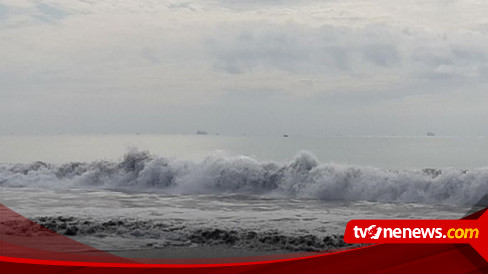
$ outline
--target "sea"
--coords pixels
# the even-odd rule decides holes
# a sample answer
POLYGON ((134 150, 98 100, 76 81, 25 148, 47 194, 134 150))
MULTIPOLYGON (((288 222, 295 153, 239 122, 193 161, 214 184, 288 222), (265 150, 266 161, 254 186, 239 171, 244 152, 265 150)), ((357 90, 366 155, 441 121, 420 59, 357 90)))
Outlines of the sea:
MULTIPOLYGON (((488 193, 488 137, 416 136, 338 136, 328 137, 286 136, 228 136, 209 134, 59 135, 45 136, 0 136, 0 203, 50 229, 93 247, 118 255, 131 257, 179 258, 241 256, 332 250, 349 246, 342 238, 347 221, 354 219, 457 219, 483 207, 488 193)), ((0 227, 12 225, 0 220, 0 227)))

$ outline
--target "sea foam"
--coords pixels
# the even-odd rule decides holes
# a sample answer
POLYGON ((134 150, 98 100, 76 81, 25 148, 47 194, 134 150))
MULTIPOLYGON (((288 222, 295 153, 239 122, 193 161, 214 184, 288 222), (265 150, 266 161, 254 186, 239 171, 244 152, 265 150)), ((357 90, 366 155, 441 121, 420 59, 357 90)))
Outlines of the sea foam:
POLYGON ((0 186, 6 187, 77 188, 100 189, 136 192, 149 192, 175 194, 232 194, 275 195, 286 197, 311 199, 356 201, 361 200, 385 202, 410 202, 436 204, 475 205, 488 191, 488 168, 480 168, 465 170, 452 168, 413 170, 388 170, 371 167, 321 163, 309 152, 300 152, 292 161, 284 163, 259 161, 253 158, 244 156, 230 157, 210 156, 200 162, 194 162, 153 156, 149 152, 131 151, 119 162, 98 161, 87 163, 50 164, 42 162, 36 162, 29 164, 0 164, 0 186))

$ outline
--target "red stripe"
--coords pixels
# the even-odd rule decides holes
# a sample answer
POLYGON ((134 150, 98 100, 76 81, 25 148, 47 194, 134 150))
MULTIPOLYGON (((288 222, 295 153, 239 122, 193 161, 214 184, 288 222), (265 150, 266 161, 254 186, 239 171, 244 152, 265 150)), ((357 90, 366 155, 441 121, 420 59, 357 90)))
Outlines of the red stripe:
POLYGON ((259 265, 264 264, 269 264, 286 262, 309 259, 339 254, 342 253, 351 252, 374 246, 373 245, 347 250, 311 256, 268 261, 248 262, 235 263, 213 264, 152 264, 130 263, 111 263, 89 262, 67 261, 49 260, 45 260, 0 256, 0 261, 6 262, 28 264, 42 265, 71 266, 96 267, 112 267, 149 268, 191 268, 214 267, 237 266, 259 265))

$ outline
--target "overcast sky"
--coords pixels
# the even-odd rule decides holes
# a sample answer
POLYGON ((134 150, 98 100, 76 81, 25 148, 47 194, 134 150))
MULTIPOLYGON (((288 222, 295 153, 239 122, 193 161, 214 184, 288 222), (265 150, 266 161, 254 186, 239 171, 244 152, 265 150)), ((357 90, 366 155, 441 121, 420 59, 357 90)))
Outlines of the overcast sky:
POLYGON ((193 133, 198 129, 225 134, 380 135, 424 135, 429 130, 441 135, 488 135, 488 2, 484 0, 421 0, 403 1, 381 0, 356 1, 226 0, 183 1, 145 0, 55 0, 47 1, 1 0, 0 5, 0 134, 115 133, 193 133))

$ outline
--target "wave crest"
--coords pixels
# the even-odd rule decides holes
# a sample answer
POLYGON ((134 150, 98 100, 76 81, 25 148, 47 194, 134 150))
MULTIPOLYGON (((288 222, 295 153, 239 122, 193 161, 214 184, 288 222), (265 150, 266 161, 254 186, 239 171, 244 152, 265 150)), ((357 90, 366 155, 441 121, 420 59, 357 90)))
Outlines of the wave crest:
POLYGON ((40 187, 53 188, 72 187, 144 192, 156 192, 174 194, 266 194, 279 195, 296 198, 308 198, 326 200, 363 200, 387 202, 407 202, 473 205, 488 193, 488 168, 482 168, 467 170, 454 169, 388 170, 370 167, 352 166, 333 164, 321 164, 311 153, 301 152, 291 162, 285 163, 259 161, 250 157, 241 156, 235 157, 209 157, 200 163, 157 157, 149 153, 134 150, 127 153, 120 162, 99 161, 88 163, 69 163, 56 165, 39 162, 28 164, 0 164, 0 185, 7 187, 40 187))

